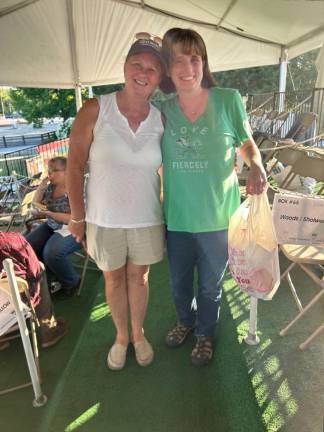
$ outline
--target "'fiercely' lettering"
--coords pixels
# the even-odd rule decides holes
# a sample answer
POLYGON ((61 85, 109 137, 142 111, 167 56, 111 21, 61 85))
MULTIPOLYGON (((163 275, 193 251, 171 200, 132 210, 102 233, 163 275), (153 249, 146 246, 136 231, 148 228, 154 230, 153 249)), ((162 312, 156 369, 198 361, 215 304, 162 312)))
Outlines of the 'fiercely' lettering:
POLYGON ((200 160, 201 161, 173 161, 172 164, 172 168, 175 169, 192 169, 199 170, 206 169, 208 166, 208 161, 204 161, 200 160))

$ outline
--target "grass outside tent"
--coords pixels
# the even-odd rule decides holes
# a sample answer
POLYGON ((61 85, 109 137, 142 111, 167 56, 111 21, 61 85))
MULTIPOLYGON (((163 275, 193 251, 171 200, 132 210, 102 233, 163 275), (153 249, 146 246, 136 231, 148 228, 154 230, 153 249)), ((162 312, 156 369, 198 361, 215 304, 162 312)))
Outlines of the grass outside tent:
MULTIPOLYGON (((298 346, 323 319, 324 305, 320 304, 283 338, 278 335, 279 331, 296 312, 296 306, 287 286, 284 282, 271 302, 259 302, 259 335, 262 343, 255 347, 246 346, 243 341, 248 325, 249 298, 240 292, 230 277, 225 279, 221 318, 216 337, 217 343, 214 362, 209 366, 198 370, 190 365, 189 356, 194 340, 193 336, 184 347, 171 351, 164 346, 165 333, 174 322, 174 311, 169 292, 166 262, 151 267, 151 293, 145 331, 155 348, 155 362, 145 369, 138 366, 132 349, 130 349, 125 370, 116 372, 108 370, 105 363, 108 348, 114 337, 110 314, 105 304, 102 287, 103 283, 97 272, 88 272, 82 297, 56 303, 56 311, 69 319, 70 333, 57 346, 41 352, 41 364, 44 380, 44 390, 50 400, 45 407, 38 409, 31 408, 32 392, 30 388, 0 397, 0 430, 7 432, 25 431, 40 432, 82 431, 91 432, 161 432, 272 432, 276 431, 299 432, 323 432, 324 381, 324 338, 320 335, 305 352, 298 351, 298 346)), ((0 354, 0 386, 4 386, 4 380, 12 376, 20 382, 25 372, 22 355, 17 355, 18 341, 0 354)), ((311 287, 304 275, 298 274, 306 298, 311 287)))

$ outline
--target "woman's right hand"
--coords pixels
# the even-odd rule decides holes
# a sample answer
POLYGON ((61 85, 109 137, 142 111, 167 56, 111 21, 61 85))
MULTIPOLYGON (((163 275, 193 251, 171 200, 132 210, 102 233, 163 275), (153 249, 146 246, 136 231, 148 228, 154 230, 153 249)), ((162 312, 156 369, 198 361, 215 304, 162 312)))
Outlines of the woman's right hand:
POLYGON ((85 248, 85 222, 79 223, 73 223, 71 220, 68 224, 68 228, 71 234, 75 239, 78 243, 82 243, 85 248))
POLYGON ((46 189, 46 188, 48 184, 49 180, 48 176, 47 176, 43 178, 39 185, 39 188, 44 189, 42 190, 46 189))

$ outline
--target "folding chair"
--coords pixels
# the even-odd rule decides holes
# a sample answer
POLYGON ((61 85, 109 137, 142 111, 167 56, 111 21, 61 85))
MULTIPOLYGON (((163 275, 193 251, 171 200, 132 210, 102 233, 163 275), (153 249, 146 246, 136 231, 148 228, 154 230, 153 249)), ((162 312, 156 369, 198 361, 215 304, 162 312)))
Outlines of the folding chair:
POLYGON ((285 135, 285 139, 293 139, 297 142, 303 140, 312 127, 315 123, 317 118, 317 114, 313 112, 305 112, 299 114, 289 130, 285 135))
MULTIPOLYGON (((303 177, 310 177, 314 179, 319 182, 324 182, 324 157, 317 154, 309 152, 307 149, 302 150, 298 149, 293 149, 296 153, 296 157, 294 162, 292 165, 291 173, 286 177, 280 187, 288 189, 289 186, 296 175, 303 177)), ((323 191, 323 187, 319 190, 318 195, 321 195, 323 191)))
POLYGON ((256 131, 253 133, 253 137, 257 146, 259 147, 263 141, 263 140, 267 139, 275 141, 282 138, 282 131, 285 126, 288 119, 290 115, 289 111, 279 113, 276 111, 272 111, 268 114, 270 117, 270 126, 264 131, 256 131))
POLYGON ((273 134, 274 129, 274 125, 278 116, 278 111, 276 110, 272 110, 267 113, 263 127, 263 132, 271 134, 273 134))
MULTIPOLYGON (((276 165, 279 160, 276 156, 279 155, 283 158, 285 154, 280 150, 276 150, 276 147, 284 145, 281 140, 290 140, 286 142, 289 146, 294 141, 298 142, 310 129, 316 120, 318 114, 312 113, 314 112, 301 113, 294 122, 285 136, 281 138, 282 129, 286 122, 289 116, 290 112, 283 112, 278 115, 276 122, 280 119, 281 125, 276 127, 273 122, 273 129, 275 129, 275 135, 270 135, 262 132, 253 134, 256 144, 261 151, 266 149, 266 151, 262 153, 262 161, 265 166, 274 156, 277 160, 276 165), (280 143, 277 141, 280 140, 280 143)), ((244 185, 245 184, 249 173, 249 168, 244 166, 242 172, 238 176, 239 184, 244 185)), ((242 197, 244 197, 244 190, 242 186, 240 189, 242 197)), ((292 163, 281 162, 291 166, 292 163)), ((293 150, 291 148, 287 148, 288 152, 293 150)), ((275 112, 271 113, 271 117, 275 115, 275 112)), ((272 165, 272 170, 275 165, 272 165)))
POLYGON ((19 333, 22 341, 31 381, 27 383, 0 391, 0 396, 16 390, 32 385, 35 398, 32 406, 37 407, 43 406, 47 401, 47 397, 43 394, 40 383, 39 360, 36 332, 35 328, 37 320, 33 307, 29 301, 27 306, 21 301, 20 293, 24 294, 27 300, 29 299, 28 285, 26 281, 15 276, 13 268, 13 263, 11 259, 4 259, 3 266, 7 274, 7 278, 0 280, 0 290, 6 295, 13 306, 16 318, 13 322, 9 322, 10 326, 5 332, 6 337, 2 337, 2 341, 10 340, 18 336, 9 336, 17 328, 14 324, 18 322, 19 333), (26 320, 30 320, 31 336, 33 348, 31 346, 28 329, 26 324, 26 320))
POLYGON ((251 125, 252 130, 258 130, 264 119, 265 114, 265 110, 263 108, 259 108, 255 110, 250 114, 249 121, 251 125))
MULTIPOLYGON (((306 148, 300 147, 283 149, 278 152, 277 151, 276 160, 283 163, 283 164, 291 166, 290 170, 277 187, 271 187, 268 191, 268 198, 271 203, 275 192, 290 192, 294 189, 292 186, 292 182, 296 180, 296 176, 303 177, 309 177, 314 179, 318 182, 324 182, 324 156, 319 156, 318 154, 309 152, 306 148)), ((324 190, 324 184, 319 183, 319 189, 316 195, 321 195, 324 190)), ((271 170, 276 166, 277 162, 272 165, 271 170)), ((271 171, 267 174, 271 175, 271 171)), ((302 187, 301 181, 300 186, 302 187)))
POLYGON ((11 227, 16 223, 21 224, 23 224, 28 216, 33 197, 35 192, 35 190, 26 193, 15 212, 1 215, 1 220, 5 222, 6 221, 7 222, 6 231, 6 232, 10 231, 11 227))
MULTIPOLYGON (((320 277, 318 275, 314 270, 314 267, 318 267, 320 271, 323 271, 324 259, 324 246, 312 246, 288 245, 281 245, 281 249, 284 254, 291 262, 286 271, 282 274, 281 279, 286 278, 298 308, 299 312, 288 324, 287 326, 280 331, 280 336, 285 336, 291 327, 303 317, 324 295, 324 276, 320 277), (321 290, 304 306, 302 304, 291 277, 291 270, 297 265, 300 267, 321 290)), ((306 349, 310 342, 324 330, 324 320, 321 325, 315 329, 311 335, 302 343, 298 346, 301 350, 306 349)))
POLYGON ((284 111, 282 112, 277 114, 276 118, 274 119, 271 131, 271 137, 279 139, 282 135, 282 131, 286 128, 286 124, 287 124, 291 113, 288 111, 284 111))
MULTIPOLYGON (((255 141, 257 146, 261 149, 273 148, 279 145, 282 145, 284 140, 287 140, 287 145, 292 141, 299 142, 303 140, 315 124, 317 118, 317 114, 312 112, 308 112, 299 114, 294 121, 290 127, 288 126, 289 112, 285 112, 278 115, 277 120, 280 119, 282 125, 278 126, 273 125, 274 134, 260 133, 255 137, 255 141), (283 128, 287 129, 289 127, 288 131, 285 134, 283 128)), ((275 151, 272 153, 266 152, 262 159, 264 163, 268 161, 272 157, 275 151)))
POLYGON ((81 277, 81 279, 76 295, 79 296, 81 295, 81 291, 83 287, 84 282, 87 270, 91 270, 100 271, 93 260, 88 254, 85 248, 83 250, 75 252, 74 251, 74 255, 80 257, 84 260, 82 265, 77 264, 73 264, 77 267, 82 268, 81 277))
MULTIPOLYGON (((275 168, 279 162, 283 164, 285 166, 294 166, 298 159, 304 156, 304 149, 295 147, 286 147, 288 148, 283 148, 274 152, 272 156, 274 160, 269 169, 266 170, 268 175, 271 175, 271 173, 275 168)), ((288 178, 284 178, 282 183, 281 183, 280 187, 284 187, 284 184, 288 184, 287 183, 288 178)))
MULTIPOLYGON (((324 262, 324 245, 317 246, 313 245, 308 246, 302 245, 295 245, 285 244, 280 246, 281 250, 291 263, 281 277, 281 279, 286 278, 300 312, 280 333, 283 337, 293 325, 304 316, 307 311, 324 295, 324 280, 323 276, 324 262), (291 277, 291 270, 297 265, 311 278, 316 285, 320 287, 320 290, 307 305, 303 306, 299 298, 291 277), (318 275, 318 270, 323 274, 320 278, 318 275)), ((292 171, 286 178, 283 183, 285 187, 288 187, 295 175, 299 174, 304 177, 310 177, 314 178, 318 181, 324 181, 324 158, 311 154, 307 151, 303 151, 292 167, 292 171)), ((305 349, 308 345, 324 328, 323 322, 300 346, 301 349, 305 349)), ((324 215, 316 215, 321 219, 324 215)), ((324 199, 320 197, 317 199, 324 199)))

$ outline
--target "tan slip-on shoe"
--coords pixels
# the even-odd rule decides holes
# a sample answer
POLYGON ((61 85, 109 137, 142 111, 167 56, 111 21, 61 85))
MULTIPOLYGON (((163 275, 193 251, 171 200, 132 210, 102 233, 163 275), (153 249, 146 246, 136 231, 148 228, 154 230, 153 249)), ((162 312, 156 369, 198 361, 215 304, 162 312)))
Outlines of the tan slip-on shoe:
POLYGON ((151 345, 147 340, 144 336, 144 338, 142 341, 135 343, 134 344, 135 353, 137 362, 139 365, 144 367, 149 365, 153 360, 154 356, 154 353, 151 345))
POLYGON ((107 365, 109 369, 114 370, 120 370, 124 367, 126 360, 127 348, 128 347, 117 343, 115 343, 111 348, 108 354, 107 361, 107 365))

